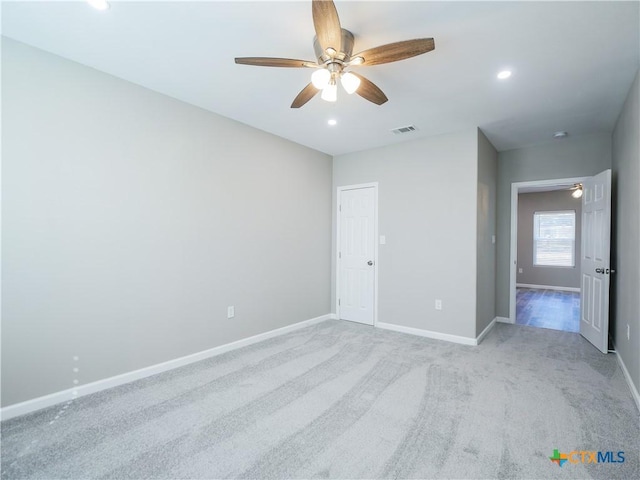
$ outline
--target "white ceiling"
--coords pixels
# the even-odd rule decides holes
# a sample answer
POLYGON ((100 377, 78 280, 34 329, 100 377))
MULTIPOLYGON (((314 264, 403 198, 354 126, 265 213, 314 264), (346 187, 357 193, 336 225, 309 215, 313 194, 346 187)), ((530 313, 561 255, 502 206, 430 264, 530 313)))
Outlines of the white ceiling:
POLYGON ((296 95, 309 81, 310 69, 263 68, 234 64, 235 56, 273 56, 314 60, 311 1, 269 2, 113 2, 110 10, 101 13, 83 2, 2 2, 2 34, 321 151, 334 155, 480 126, 499 151, 550 141, 553 131, 566 130, 572 135, 611 130, 640 63, 640 15, 638 2, 417 2, 335 1, 343 27, 355 33, 356 51, 409 38, 435 37, 436 51, 400 62, 357 69, 385 91, 390 101, 380 107, 341 90, 335 105, 316 97, 299 110, 288 108, 296 95), (393 135, 391 128, 414 124, 419 131, 404 135, 393 135), (507 81, 496 80, 498 70, 511 68, 515 74, 507 81), (327 119, 336 118, 338 125, 329 128, 327 119))

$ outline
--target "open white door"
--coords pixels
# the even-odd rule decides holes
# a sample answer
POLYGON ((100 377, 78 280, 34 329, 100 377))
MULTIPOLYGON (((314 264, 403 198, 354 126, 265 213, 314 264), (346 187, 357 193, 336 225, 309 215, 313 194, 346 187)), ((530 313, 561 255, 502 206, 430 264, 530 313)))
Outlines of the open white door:
POLYGON ((339 318, 353 321, 374 326, 375 286, 375 246, 376 188, 372 186, 364 188, 344 189, 339 190, 338 235, 338 305, 339 318))
POLYGON ((610 241, 611 219, 611 170, 607 170, 587 180, 583 183, 582 220, 581 288, 581 310, 580 333, 591 343, 603 353, 608 353, 608 326, 610 274, 610 241))

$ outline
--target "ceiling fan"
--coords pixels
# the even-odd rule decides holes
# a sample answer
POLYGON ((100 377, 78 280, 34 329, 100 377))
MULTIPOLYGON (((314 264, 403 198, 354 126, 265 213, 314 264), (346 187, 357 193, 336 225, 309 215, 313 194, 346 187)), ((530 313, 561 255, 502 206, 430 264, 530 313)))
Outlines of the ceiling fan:
POLYGON ((277 67, 308 68, 316 69, 311 77, 311 82, 297 95, 290 108, 299 108, 305 104, 319 92, 322 91, 321 98, 327 101, 336 101, 338 79, 348 94, 356 93, 370 102, 381 105, 388 100, 385 94, 373 83, 361 75, 350 70, 354 66, 370 66, 399 61, 435 50, 434 38, 415 39, 397 42, 369 49, 353 55, 354 37, 351 32, 341 27, 337 11, 334 2, 330 0, 312 0, 312 13, 316 35, 313 43, 317 62, 285 58, 255 57, 236 57, 234 63, 247 65, 277 67))

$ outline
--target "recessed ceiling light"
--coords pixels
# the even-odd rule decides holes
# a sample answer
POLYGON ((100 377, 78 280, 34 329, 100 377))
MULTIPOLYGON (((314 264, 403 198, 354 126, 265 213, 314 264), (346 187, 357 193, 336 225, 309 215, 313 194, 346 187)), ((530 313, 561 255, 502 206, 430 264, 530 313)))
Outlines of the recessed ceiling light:
POLYGON ((96 9, 102 11, 107 10, 110 8, 110 4, 105 0, 87 0, 88 3, 96 9))
POLYGON ((502 80, 505 79, 509 78, 512 74, 513 73, 509 70, 502 70, 504 71, 500 71, 497 75, 497 78, 502 80))
POLYGON ((329 124, 327 125, 333 126, 337 124, 337 121, 334 119, 329 119, 327 123, 329 124))
POLYGON ((553 138, 560 139, 568 136, 568 132, 564 131, 558 131, 553 134, 553 138))

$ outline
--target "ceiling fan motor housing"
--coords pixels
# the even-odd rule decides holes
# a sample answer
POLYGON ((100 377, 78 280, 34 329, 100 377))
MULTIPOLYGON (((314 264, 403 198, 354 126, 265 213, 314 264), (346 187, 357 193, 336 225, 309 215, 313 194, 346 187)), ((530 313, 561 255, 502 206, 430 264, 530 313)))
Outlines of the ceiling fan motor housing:
POLYGON ((349 61, 353 52, 354 40, 354 35, 349 31, 343 28, 341 30, 341 45, 334 47, 338 52, 332 57, 323 50, 318 41, 317 35, 314 38, 313 45, 316 56, 320 65, 337 61, 343 63, 345 63, 349 61))

